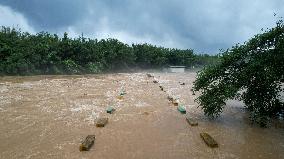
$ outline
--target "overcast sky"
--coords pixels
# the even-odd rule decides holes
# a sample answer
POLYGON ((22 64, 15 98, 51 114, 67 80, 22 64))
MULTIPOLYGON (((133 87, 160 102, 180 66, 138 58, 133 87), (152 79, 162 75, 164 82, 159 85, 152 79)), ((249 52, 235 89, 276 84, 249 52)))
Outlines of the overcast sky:
POLYGON ((260 33, 262 28, 269 28, 275 26, 275 21, 284 15, 284 0, 0 0, 0 25, 5 26, 13 26, 29 32, 34 33, 41 31, 47 31, 61 35, 66 31, 72 37, 77 37, 83 33, 85 37, 94 38, 116 38, 128 44, 135 43, 149 43, 160 46, 184 49, 193 49, 198 53, 207 53, 211 54, 218 53, 219 49, 226 49, 237 43, 242 43, 247 40, 255 34, 260 33), (274 13, 278 14, 274 17, 274 13))

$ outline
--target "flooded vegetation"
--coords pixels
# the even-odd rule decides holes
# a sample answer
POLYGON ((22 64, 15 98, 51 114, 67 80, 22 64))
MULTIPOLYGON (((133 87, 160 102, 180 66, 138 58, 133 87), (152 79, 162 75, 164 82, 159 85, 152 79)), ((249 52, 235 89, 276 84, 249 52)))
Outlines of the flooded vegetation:
POLYGON ((284 158, 284 128, 276 127, 272 124, 269 128, 261 128, 257 125, 251 125, 248 114, 243 107, 243 103, 230 100, 219 118, 212 120, 204 115, 202 110, 194 101, 200 94, 192 95, 191 90, 197 73, 152 73, 153 77, 149 77, 144 73, 124 73, 118 74, 54 76, 33 76, 13 77, 5 76, 0 78, 0 158, 116 158, 120 159, 137 158, 211 158, 284 158), (79 146, 86 136, 92 134, 96 135, 94 146, 87 152, 79 152, 79 146), (219 148, 209 148, 200 137, 201 132, 207 132, 218 142, 219 148), (169 94, 187 109, 185 115, 178 112, 176 108, 168 99, 169 94), (108 124, 103 128, 96 127, 95 121, 102 117, 108 117, 108 124), (198 122, 198 126, 191 127, 186 120, 185 116, 189 116, 198 122), (110 106, 115 107, 115 112, 111 114, 106 113, 106 109, 110 106), (123 90, 124 94, 122 98, 117 98, 123 90), (159 83, 153 83, 154 79, 159 83), (159 86, 163 87, 163 92, 159 86))

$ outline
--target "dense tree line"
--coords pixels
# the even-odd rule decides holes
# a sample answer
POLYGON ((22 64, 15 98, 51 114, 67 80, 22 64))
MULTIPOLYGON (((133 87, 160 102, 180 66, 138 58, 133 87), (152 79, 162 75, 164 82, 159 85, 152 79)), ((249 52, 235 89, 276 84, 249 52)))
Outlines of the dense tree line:
POLYGON ((283 115, 284 111, 283 95, 282 96, 284 89, 283 85, 284 79, 284 25, 282 20, 280 20, 275 27, 255 36, 247 42, 241 45, 239 44, 223 52, 220 59, 220 62, 213 66, 207 67, 200 71, 194 84, 194 91, 200 91, 201 95, 196 99, 206 114, 213 117, 217 117, 222 111, 228 99, 238 99, 244 101, 246 108, 251 112, 251 120, 265 127, 269 122, 271 118, 283 115))
POLYGON ((55 34, 53 35, 46 32, 40 32, 35 35, 12 28, 6 27, 2 27, 0 34, 0 74, 5 75, 21 75, 44 74, 71 74, 94 73, 113 71, 132 68, 139 68, 143 69, 156 68, 161 68, 170 65, 184 65, 188 67, 197 66, 202 66, 212 64, 216 62, 218 58, 217 56, 201 55, 195 55, 191 49, 186 50, 172 49, 154 46, 149 44, 133 44, 130 46, 115 39, 105 39, 99 40, 86 38, 82 36, 74 39, 68 37, 66 32, 62 38, 55 34))

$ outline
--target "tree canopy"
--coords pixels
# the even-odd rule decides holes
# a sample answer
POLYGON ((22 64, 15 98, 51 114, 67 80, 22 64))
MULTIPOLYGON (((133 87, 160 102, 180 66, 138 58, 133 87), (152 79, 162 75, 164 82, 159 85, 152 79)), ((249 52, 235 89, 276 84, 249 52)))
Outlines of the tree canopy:
POLYGON ((99 40, 86 38, 82 36, 77 38, 69 38, 66 32, 62 38, 55 34, 53 35, 47 32, 41 32, 34 35, 12 28, 6 27, 2 27, 0 34, 0 75, 22 75, 45 74, 71 74, 94 73, 104 72, 134 68, 148 69, 151 68, 161 68, 170 65, 184 65, 189 67, 194 66, 201 66, 210 64, 217 60, 217 56, 209 56, 197 55, 193 53, 193 50, 189 49, 184 50, 167 48, 154 46, 150 44, 133 44, 130 46, 121 42, 116 39, 103 39, 99 40))
POLYGON ((268 122, 271 118, 283 113, 284 109, 283 101, 280 100, 280 93, 283 92, 284 72, 284 30, 283 21, 281 20, 277 22, 276 27, 268 30, 261 34, 256 35, 248 41, 241 45, 238 44, 220 54, 219 62, 215 66, 206 67, 198 73, 196 81, 194 83, 193 91, 200 91, 201 95, 195 100, 200 104, 206 115, 213 117, 218 117, 222 111, 228 99, 236 99, 241 100, 245 103, 246 107, 250 112, 251 119, 262 126, 266 126, 268 122))

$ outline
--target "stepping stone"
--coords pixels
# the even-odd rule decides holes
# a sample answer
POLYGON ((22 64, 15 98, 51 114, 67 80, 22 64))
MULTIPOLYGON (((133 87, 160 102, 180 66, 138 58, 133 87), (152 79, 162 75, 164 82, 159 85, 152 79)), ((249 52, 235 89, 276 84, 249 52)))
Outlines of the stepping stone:
POLYGON ((158 83, 158 81, 156 80, 154 80, 153 83, 158 83))
POLYGON ((104 127, 108 122, 108 118, 99 118, 97 121, 96 126, 99 127, 104 127))
POLYGON ((145 115, 149 115, 149 112, 144 112, 141 114, 145 115))
POLYGON ((80 151, 87 151, 91 148, 94 143, 95 139, 95 135, 88 135, 85 139, 81 144, 79 148, 80 151))
POLYGON ((173 97, 169 96, 167 97, 169 101, 173 102, 173 97))
POLYGON ((174 106, 178 106, 178 101, 176 99, 172 101, 172 102, 174 106))
POLYGON ((124 92, 123 90, 120 94, 120 96, 122 96, 126 94, 125 90, 124 92))
POLYGON ((112 114, 115 110, 116 109, 110 106, 106 109, 106 111, 107 113, 112 114))
POLYGON ((122 100, 124 98, 122 97, 124 96, 120 95, 116 97, 118 98, 116 99, 122 100))
POLYGON ((189 124, 189 125, 194 126, 198 126, 198 122, 188 116, 187 115, 186 119, 189 124))
POLYGON ((177 107, 177 109, 178 111, 183 114, 186 114, 186 110, 184 106, 180 105, 177 107))
POLYGON ((202 138, 207 145, 212 148, 214 148, 218 147, 218 144, 209 134, 205 133, 200 133, 201 138, 202 138))

